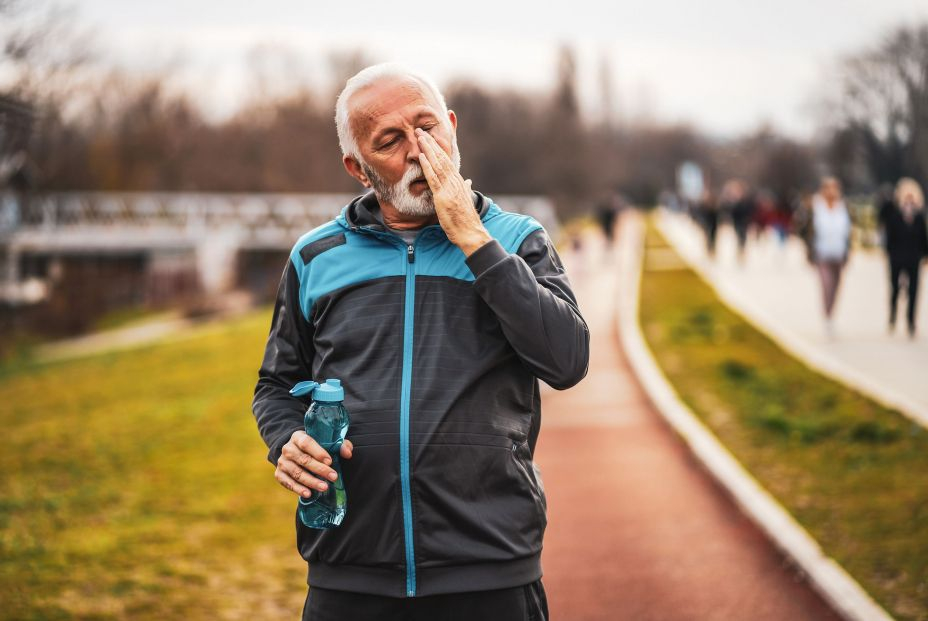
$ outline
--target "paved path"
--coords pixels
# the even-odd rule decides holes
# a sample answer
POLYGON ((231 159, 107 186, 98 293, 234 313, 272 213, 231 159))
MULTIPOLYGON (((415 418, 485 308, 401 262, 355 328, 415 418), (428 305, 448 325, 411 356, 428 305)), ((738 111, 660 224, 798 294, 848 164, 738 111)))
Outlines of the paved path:
POLYGON ((603 266, 601 251, 587 243, 586 256, 564 257, 592 335, 591 367, 587 378, 578 386, 565 392, 547 391, 543 397, 543 424, 535 458, 546 483, 549 522, 543 560, 551 617, 555 621, 791 620, 824 620, 837 618, 699 466, 650 405, 635 380, 617 342, 615 310, 617 271, 615 262, 603 266))
POLYGON ((719 230, 716 261, 708 259, 701 230, 686 216, 663 211, 658 220, 662 230, 678 251, 711 282, 728 302, 770 334, 792 353, 824 371, 905 412, 928 425, 928 335, 928 295, 922 289, 917 317, 920 332, 913 341, 905 334, 905 297, 900 295, 896 332, 890 335, 887 330, 889 289, 886 262, 879 250, 853 252, 843 275, 835 307, 835 337, 828 338, 824 329, 820 286, 813 268, 807 263, 801 242, 793 237, 782 247, 769 237, 749 243, 743 264, 737 261, 735 236, 731 227, 725 226, 719 230))

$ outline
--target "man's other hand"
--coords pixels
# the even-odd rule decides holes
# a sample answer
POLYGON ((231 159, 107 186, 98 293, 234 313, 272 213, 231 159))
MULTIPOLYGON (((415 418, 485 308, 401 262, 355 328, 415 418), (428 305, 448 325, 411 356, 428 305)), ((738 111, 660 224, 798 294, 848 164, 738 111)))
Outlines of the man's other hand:
MULTIPOLYGON (((291 438, 283 447, 275 472, 275 478, 284 487, 305 498, 310 498, 312 489, 323 493, 328 487, 327 481, 334 481, 338 478, 336 471, 330 467, 332 462, 331 456, 310 436, 301 430, 292 433, 291 438)), ((340 458, 351 459, 353 446, 350 440, 346 439, 340 449, 340 458)))

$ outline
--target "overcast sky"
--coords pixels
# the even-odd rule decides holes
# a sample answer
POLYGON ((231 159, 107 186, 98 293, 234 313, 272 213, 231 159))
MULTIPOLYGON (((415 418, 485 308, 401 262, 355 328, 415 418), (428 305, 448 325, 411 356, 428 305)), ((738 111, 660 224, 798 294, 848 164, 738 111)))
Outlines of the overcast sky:
POLYGON ((550 4, 475 0, 458 3, 369 2, 327 3, 310 0, 183 0, 81 0, 77 5, 80 21, 95 27, 100 45, 112 53, 112 59, 127 67, 158 68, 174 61, 184 68, 184 82, 197 90, 203 106, 219 116, 235 108, 246 94, 249 52, 259 45, 271 49, 291 49, 304 59, 298 70, 310 83, 325 84, 328 51, 361 49, 375 61, 397 60, 414 66, 432 75, 441 86, 457 78, 469 78, 490 86, 508 86, 535 91, 549 90, 554 82, 558 46, 567 43, 577 50, 582 103, 590 114, 600 113, 599 76, 601 58, 608 58, 618 114, 627 119, 644 115, 661 122, 687 121, 717 135, 730 136, 768 124, 799 137, 811 135, 817 119, 813 104, 837 57, 875 44, 888 29, 903 24, 928 20, 928 0, 781 0, 762 4, 731 0, 650 0, 616 3, 588 0, 567 0, 550 4))

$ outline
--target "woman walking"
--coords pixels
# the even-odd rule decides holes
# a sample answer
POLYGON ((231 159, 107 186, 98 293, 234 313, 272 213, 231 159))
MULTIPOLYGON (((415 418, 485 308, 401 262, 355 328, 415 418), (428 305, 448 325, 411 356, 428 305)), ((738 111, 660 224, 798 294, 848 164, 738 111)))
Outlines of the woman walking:
POLYGON ((909 338, 914 338, 916 330, 916 309, 920 275, 920 265, 923 258, 928 255, 928 232, 924 207, 924 197, 918 182, 909 178, 903 178, 897 184, 893 197, 882 205, 879 216, 880 222, 883 228, 884 244, 889 261, 890 283, 890 304, 889 327, 891 333, 895 328, 898 295, 904 276, 907 286, 907 322, 909 338))
POLYGON ((851 228, 851 221, 849 212, 843 200, 840 182, 835 177, 826 177, 821 182, 819 192, 812 197, 811 208, 803 209, 797 216, 797 230, 805 241, 809 260, 815 265, 821 281, 826 334, 830 338, 834 336, 833 319, 833 311, 842 272, 849 256, 851 228))

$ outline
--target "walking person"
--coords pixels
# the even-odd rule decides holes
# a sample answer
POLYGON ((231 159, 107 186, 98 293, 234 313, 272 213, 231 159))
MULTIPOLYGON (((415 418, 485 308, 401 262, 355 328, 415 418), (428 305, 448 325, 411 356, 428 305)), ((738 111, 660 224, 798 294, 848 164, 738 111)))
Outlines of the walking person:
POLYGON ((883 238, 889 264, 890 286, 890 302, 889 331, 893 332, 896 321, 898 297, 904 278, 907 292, 907 310, 906 315, 909 338, 914 338, 916 331, 916 312, 920 275, 920 264, 928 254, 928 232, 924 204, 924 195, 918 183, 910 178, 903 178, 897 184, 893 196, 880 207, 879 221, 883 231, 883 238))
POLYGON ((830 338, 834 337, 833 312, 842 273, 849 257, 851 229, 852 224, 849 212, 843 200, 840 182, 835 177, 824 177, 821 182, 819 191, 811 197, 811 206, 800 208, 796 215, 796 230, 805 242, 809 261, 816 267, 821 283, 826 335, 830 338))
POLYGON ((714 258, 715 254, 718 225, 719 225, 719 206, 716 198, 711 189, 707 187, 703 192, 698 204, 698 208, 699 219, 704 229, 707 253, 710 258, 714 258))

